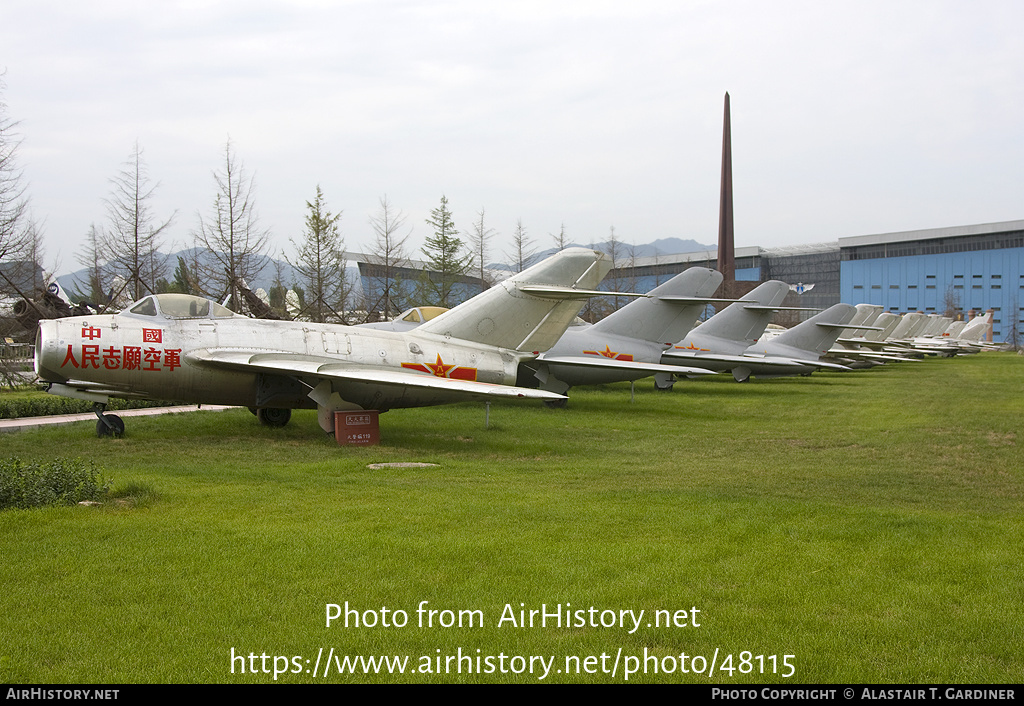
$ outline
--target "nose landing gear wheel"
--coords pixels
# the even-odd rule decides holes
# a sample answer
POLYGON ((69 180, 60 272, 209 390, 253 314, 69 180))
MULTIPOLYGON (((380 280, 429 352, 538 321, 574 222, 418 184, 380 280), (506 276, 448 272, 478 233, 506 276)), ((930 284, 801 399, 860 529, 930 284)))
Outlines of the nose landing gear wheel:
POLYGON ((123 421, 119 416, 110 414, 111 415, 101 415, 97 422, 96 428, 97 436, 101 438, 108 436, 119 438, 124 435, 125 425, 123 421))

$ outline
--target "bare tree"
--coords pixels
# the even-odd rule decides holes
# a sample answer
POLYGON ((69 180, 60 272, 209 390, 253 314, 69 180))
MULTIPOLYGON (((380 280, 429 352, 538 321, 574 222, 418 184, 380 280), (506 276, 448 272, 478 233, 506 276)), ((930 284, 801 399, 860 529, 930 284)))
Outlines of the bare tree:
POLYGON ((94 222, 90 227, 85 239, 84 250, 76 256, 76 260, 87 270, 86 282, 77 284, 80 290, 79 294, 87 299, 89 303, 97 307, 107 303, 109 277, 104 265, 102 253, 102 235, 94 222))
POLYGON ((199 244, 207 248, 206 286, 216 297, 227 297, 229 308, 238 311, 241 304, 238 286, 241 282, 255 278, 267 263, 264 253, 270 233, 260 227, 253 203, 254 184, 251 177, 246 177, 244 167, 237 162, 229 139, 225 147, 223 164, 220 169, 213 172, 217 190, 210 215, 206 219, 200 213, 198 229, 192 233, 199 244))
MULTIPOLYGON (((17 150, 20 144, 20 138, 15 131, 18 124, 8 118, 6 106, 0 94, 0 263, 17 261, 23 258, 30 243, 30 236, 27 220, 27 199, 22 178, 22 172, 17 162, 17 150)), ((5 88, 0 74, 0 93, 5 88)), ((7 280, 0 282, 0 287, 8 284, 7 280)))
POLYGON ((560 230, 557 235, 549 234, 554 240, 556 248, 559 251, 565 250, 568 245, 564 222, 560 225, 560 230))
POLYGON ((631 292, 636 292, 639 287, 639 278, 637 274, 637 261, 638 259, 636 245, 634 243, 629 245, 626 249, 628 273, 626 277, 626 291, 631 292))
POLYGON ((536 256, 536 248, 531 240, 528 236, 525 228, 522 223, 521 217, 519 218, 513 233, 513 251, 505 256, 511 260, 514 269, 516 273, 521 272, 531 266, 536 256))
POLYGON ((161 223, 155 223, 150 203, 157 185, 151 185, 142 157, 142 150, 136 141, 133 151, 116 177, 111 180, 112 192, 106 201, 108 224, 102 238, 102 256, 111 266, 115 274, 125 280, 125 290, 134 301, 156 290, 156 281, 164 276, 165 265, 163 256, 159 253, 161 233, 173 222, 174 215, 161 223))
POLYGON ((306 294, 305 314, 311 321, 322 322, 332 319, 343 319, 346 299, 350 290, 346 282, 346 263, 344 255, 344 244, 340 235, 338 223, 342 213, 333 214, 327 210, 321 189, 318 184, 314 201, 306 203, 305 231, 300 245, 291 240, 297 251, 296 261, 288 260, 298 276, 306 294))
POLYGON ((663 277, 664 273, 660 261, 660 251, 655 247, 654 254, 654 264, 655 286, 660 286, 663 282, 663 277))
POLYGON ((23 258, 18 269, 20 285, 25 292, 42 293, 47 290, 48 280, 43 266, 44 252, 42 230, 31 216, 26 219, 25 233, 26 241, 23 258))
POLYGON ((1018 296, 1015 295, 1011 297, 1011 304, 1007 322, 1006 332, 1004 339, 1007 344, 1010 344, 1015 351, 1020 351, 1022 334, 1021 327, 1021 310, 1018 296))
POLYGON ((372 252, 368 256, 367 298, 366 309, 369 314, 378 311, 386 318, 400 313, 405 303, 404 283, 400 275, 401 270, 410 266, 406 248, 406 243, 411 233, 411 228, 402 235, 406 218, 402 211, 394 209, 386 194, 379 199, 380 208, 376 216, 370 217, 370 223, 376 236, 372 252))
MULTIPOLYGON (((609 290, 616 293, 624 291, 622 274, 619 270, 624 264, 625 249, 623 244, 616 235, 614 226, 611 226, 609 236, 604 245, 603 252, 608 255, 611 262, 611 269, 606 281, 609 290)), ((612 297, 612 312, 620 309, 620 297, 612 297)))
POLYGON ((962 319, 963 315, 961 308, 961 300, 960 295, 955 286, 951 284, 947 288, 944 294, 943 301, 944 312, 943 315, 951 318, 954 320, 958 320, 962 319))
POLYGON ((490 283, 485 274, 485 268, 489 247, 489 242, 496 234, 495 230, 485 225, 485 210, 483 206, 478 213, 478 220, 474 222, 471 240, 473 259, 482 291, 490 287, 490 283))

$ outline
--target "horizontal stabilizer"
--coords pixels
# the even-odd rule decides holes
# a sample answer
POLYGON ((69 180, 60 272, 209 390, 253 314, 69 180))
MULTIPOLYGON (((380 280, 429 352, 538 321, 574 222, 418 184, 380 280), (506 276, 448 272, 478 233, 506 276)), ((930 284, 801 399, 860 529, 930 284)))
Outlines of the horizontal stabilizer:
POLYGON ((792 307, 770 306, 766 306, 758 304, 749 304, 743 307, 746 310, 758 311, 756 310, 765 311, 813 311, 818 312, 822 310, 819 308, 792 307))
POLYGON ((817 322, 816 325, 825 328, 838 328, 842 330, 853 329, 871 331, 879 331, 884 329, 880 327, 860 325, 840 324, 824 322, 817 322))
POLYGON ((744 301, 742 300, 713 298, 711 297, 693 297, 678 295, 660 295, 653 297, 661 301, 691 304, 705 304, 715 302, 730 302, 734 303, 744 301))
POLYGON ((584 299, 601 296, 632 297, 646 297, 646 294, 634 293, 611 292, 599 290, 586 290, 563 287, 532 285, 520 285, 516 287, 520 291, 544 298, 567 299, 584 299))
MULTIPOLYGON (((816 360, 809 360, 790 358, 791 359, 777 358, 773 360, 782 361, 782 364, 797 366, 808 366, 834 370, 847 371, 851 370, 848 366, 816 360)), ((764 360, 771 360, 769 357, 764 360)))

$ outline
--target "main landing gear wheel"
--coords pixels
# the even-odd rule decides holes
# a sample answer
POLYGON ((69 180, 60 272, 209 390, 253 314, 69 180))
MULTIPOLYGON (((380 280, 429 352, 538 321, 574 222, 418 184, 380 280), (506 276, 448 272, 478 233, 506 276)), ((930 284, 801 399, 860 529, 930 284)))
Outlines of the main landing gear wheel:
POLYGON ((260 408, 256 414, 261 424, 272 427, 283 427, 290 421, 291 413, 291 409, 275 408, 260 408))
POLYGON ((124 435, 125 425, 123 421, 119 416, 111 414, 101 415, 97 422, 96 427, 97 436, 101 438, 109 436, 119 438, 124 435))

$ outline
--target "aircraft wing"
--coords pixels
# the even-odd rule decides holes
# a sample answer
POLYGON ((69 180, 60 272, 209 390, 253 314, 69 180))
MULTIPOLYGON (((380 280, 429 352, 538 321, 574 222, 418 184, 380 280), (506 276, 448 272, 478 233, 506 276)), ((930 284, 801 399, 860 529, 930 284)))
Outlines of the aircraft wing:
POLYGON ((819 359, 807 359, 785 358, 778 357, 772 358, 760 359, 753 358, 750 360, 763 364, 772 360, 769 364, 789 365, 798 366, 808 366, 821 368, 831 370, 850 371, 850 367, 839 364, 823 361, 819 359))
POLYGON ((833 348, 828 351, 828 355, 841 358, 863 359, 882 362, 920 362, 918 358, 909 358, 893 354, 880 353, 871 349, 857 349, 833 348))
POLYGON ((190 353, 189 357, 194 361, 214 367, 245 372, 298 376, 337 381, 355 387, 384 387, 395 391, 405 388, 425 394, 432 400, 459 401, 485 400, 499 398, 524 398, 544 400, 562 400, 565 396, 541 390, 481 382, 440 377, 412 370, 402 370, 394 368, 377 368, 298 354, 278 353, 254 353, 247 351, 216 349, 190 353))
POLYGON ((681 361, 679 366, 674 364, 668 367, 680 368, 687 361, 691 361, 695 364, 705 361, 711 363, 720 363, 738 365, 743 365, 754 363, 765 365, 790 366, 797 364, 787 359, 775 358, 761 358, 749 356, 707 353, 701 352, 694 353, 669 350, 662 354, 662 359, 669 359, 681 361))
POLYGON ((680 365, 670 365, 621 360, 596 356, 559 356, 547 357, 543 355, 537 359, 537 363, 544 363, 556 368, 561 366, 598 368, 612 370, 635 371, 644 372, 649 375, 660 373, 691 375, 715 373, 703 368, 691 368, 680 365))
POLYGON ((736 366, 745 365, 772 366, 786 368, 798 366, 807 366, 846 371, 851 369, 846 366, 819 360, 807 360, 774 356, 730 355, 707 353, 694 353, 675 351, 666 351, 662 357, 682 362, 691 361, 695 364, 705 361, 712 363, 724 363, 736 366))

